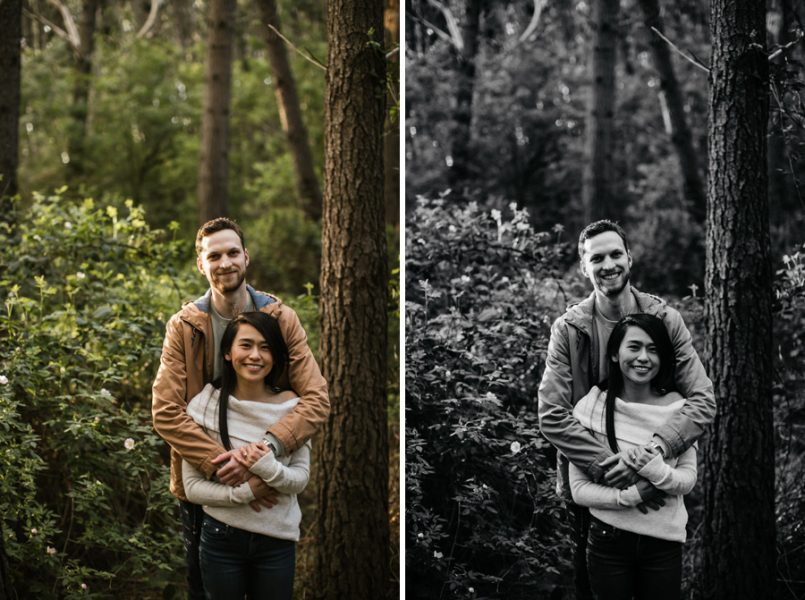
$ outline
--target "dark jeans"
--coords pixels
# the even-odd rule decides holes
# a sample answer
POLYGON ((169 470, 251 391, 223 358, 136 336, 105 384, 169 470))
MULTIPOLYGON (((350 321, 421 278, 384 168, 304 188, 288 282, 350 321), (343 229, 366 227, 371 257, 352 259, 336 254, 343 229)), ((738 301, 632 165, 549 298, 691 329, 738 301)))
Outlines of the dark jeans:
POLYGON ((618 529, 591 516, 587 553, 590 581, 596 600, 679 600, 681 588, 682 543, 659 539, 618 529))
POLYGON ((205 514, 203 519, 200 552, 202 575, 208 600, 242 600, 247 593, 249 600, 267 599, 274 600, 290 600, 292 596, 295 565, 295 542, 253 533, 227 525, 205 514))
POLYGON ((189 600, 204 600, 205 596, 199 560, 199 547, 203 515, 202 506, 180 500, 180 508, 182 520, 182 530, 185 548, 185 556, 187 571, 188 596, 189 600))
POLYGON ((593 600, 593 595, 590 586, 587 564, 587 543, 590 515, 588 508, 569 502, 567 506, 568 515, 573 528, 573 536, 574 552, 573 556, 575 595, 576 600, 593 600))

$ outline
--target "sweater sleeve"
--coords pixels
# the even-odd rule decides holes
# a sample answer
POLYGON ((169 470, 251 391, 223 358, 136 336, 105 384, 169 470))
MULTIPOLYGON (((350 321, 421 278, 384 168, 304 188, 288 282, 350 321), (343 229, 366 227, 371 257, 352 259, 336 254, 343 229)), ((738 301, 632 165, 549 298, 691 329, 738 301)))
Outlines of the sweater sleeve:
POLYGON ((691 446, 679 457, 676 466, 672 467, 663 460, 662 456, 658 455, 637 472, 657 488, 671 495, 683 495, 689 493, 693 488, 697 479, 697 463, 695 447, 691 446))
POLYGON ((259 477, 269 486, 284 494, 297 494, 302 492, 309 481, 310 465, 310 448, 307 442, 291 455, 289 464, 285 465, 275 457, 273 451, 266 454, 251 467, 250 471, 259 477))
POLYGON ((207 480, 201 472, 187 461, 182 460, 182 474, 184 490, 188 500, 193 503, 211 506, 225 507, 247 503, 255 499, 248 482, 233 487, 207 480))
POLYGON ((620 490, 616 488, 594 483, 587 474, 570 462, 569 469, 569 475, 571 492, 574 502, 582 506, 593 508, 616 509, 623 509, 635 506, 643 501, 635 485, 624 490, 620 490))

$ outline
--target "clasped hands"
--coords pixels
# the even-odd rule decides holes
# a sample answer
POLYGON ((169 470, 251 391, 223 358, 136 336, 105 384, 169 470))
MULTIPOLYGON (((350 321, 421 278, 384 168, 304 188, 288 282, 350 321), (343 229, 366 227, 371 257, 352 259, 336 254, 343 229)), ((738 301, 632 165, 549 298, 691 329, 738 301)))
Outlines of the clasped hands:
POLYGON ((224 464, 217 470, 216 474, 221 482, 227 485, 236 486, 247 481, 256 499, 249 503, 251 508, 260 513, 261 507, 272 508, 277 502, 277 491, 267 485, 260 478, 248 471, 253 465, 271 450, 261 441, 252 443, 242 447, 225 452, 214 458, 212 462, 217 465, 224 464))
POLYGON ((643 502, 636 507, 645 514, 649 509, 657 510, 665 504, 663 497, 665 493, 658 489, 637 473, 641 469, 659 454, 655 448, 648 445, 621 451, 598 464, 605 471, 603 481, 606 485, 620 489, 625 489, 632 485, 636 485, 643 502))

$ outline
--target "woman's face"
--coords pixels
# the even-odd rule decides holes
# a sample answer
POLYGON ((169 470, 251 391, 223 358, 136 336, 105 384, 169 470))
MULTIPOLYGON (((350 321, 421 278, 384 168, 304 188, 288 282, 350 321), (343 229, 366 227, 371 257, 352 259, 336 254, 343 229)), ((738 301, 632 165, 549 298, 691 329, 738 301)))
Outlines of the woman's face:
POLYGON ((263 336, 253 326, 246 323, 241 323, 232 344, 230 352, 225 355, 225 359, 231 362, 239 380, 252 381, 263 381, 273 367, 273 356, 263 336))
POLYGON ((618 362, 624 378, 638 384, 649 384, 657 375, 660 368, 660 360, 656 346, 651 338, 642 328, 635 326, 629 326, 620 345, 617 356, 612 358, 613 361, 618 362))

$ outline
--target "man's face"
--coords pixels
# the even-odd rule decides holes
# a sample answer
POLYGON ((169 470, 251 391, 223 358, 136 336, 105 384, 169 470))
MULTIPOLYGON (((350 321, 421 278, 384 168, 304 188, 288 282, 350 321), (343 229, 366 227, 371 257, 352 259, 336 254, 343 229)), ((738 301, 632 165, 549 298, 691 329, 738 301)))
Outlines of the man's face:
POLYGON ((247 267, 249 263, 249 257, 247 251, 242 247, 240 238, 236 232, 230 229, 225 229, 202 238, 201 243, 201 251, 197 257, 197 264, 199 271, 205 275, 211 287, 222 294, 236 290, 243 284, 247 267))
POLYGON ((607 296, 612 297, 616 296, 626 288, 630 279, 631 255, 625 248, 624 242, 615 231, 606 231, 586 240, 583 245, 583 253, 581 261, 581 271, 592 283, 595 290, 607 296))

